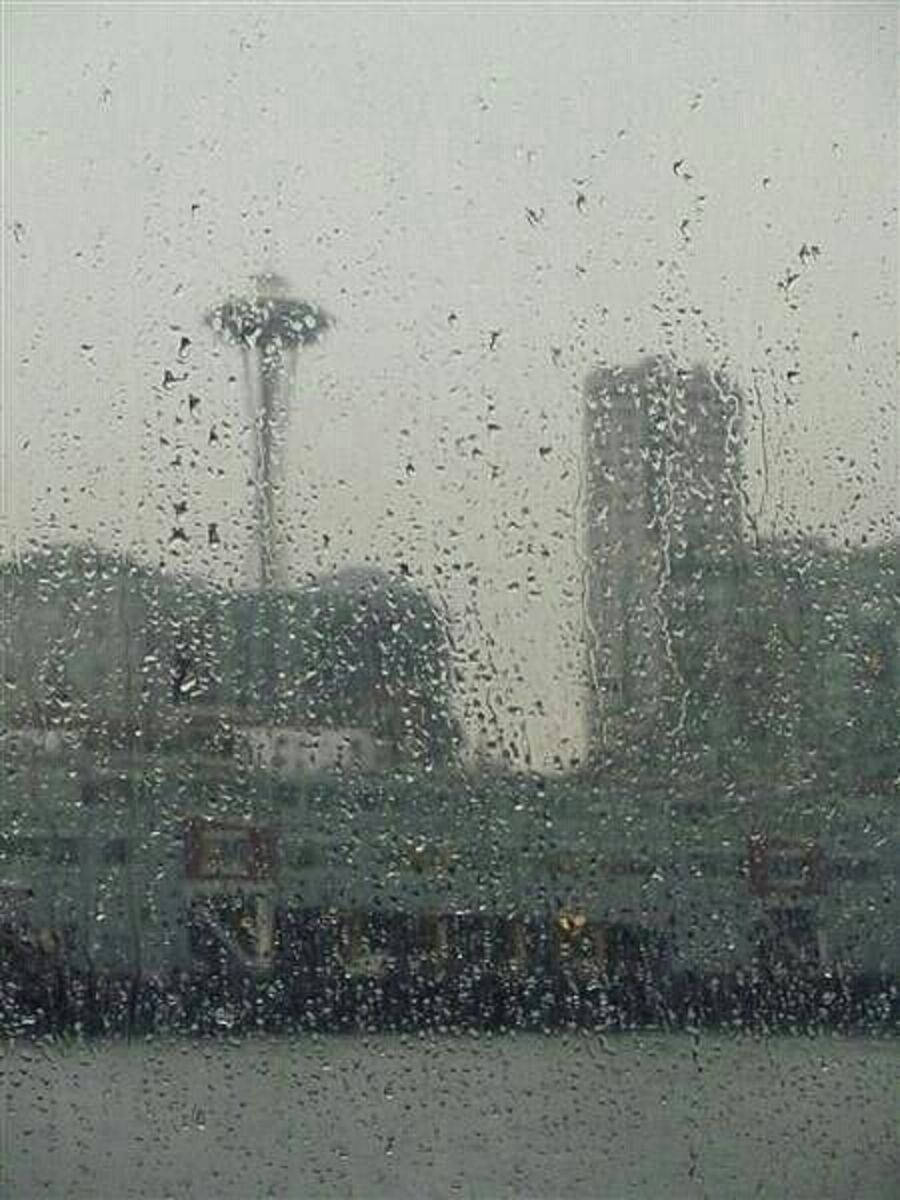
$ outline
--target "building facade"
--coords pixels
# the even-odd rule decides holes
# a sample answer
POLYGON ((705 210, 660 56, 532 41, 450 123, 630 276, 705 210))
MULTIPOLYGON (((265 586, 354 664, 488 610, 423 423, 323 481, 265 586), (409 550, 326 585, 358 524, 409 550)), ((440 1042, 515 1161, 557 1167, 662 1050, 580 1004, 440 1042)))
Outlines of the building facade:
POLYGON ((631 367, 595 370, 585 384, 585 626, 589 696, 588 736, 591 753, 608 752, 643 744, 660 733, 679 704, 678 638, 689 604, 695 562, 733 553, 741 538, 741 467, 742 405, 739 391, 723 377, 698 364, 685 370, 662 358, 653 358, 631 367))

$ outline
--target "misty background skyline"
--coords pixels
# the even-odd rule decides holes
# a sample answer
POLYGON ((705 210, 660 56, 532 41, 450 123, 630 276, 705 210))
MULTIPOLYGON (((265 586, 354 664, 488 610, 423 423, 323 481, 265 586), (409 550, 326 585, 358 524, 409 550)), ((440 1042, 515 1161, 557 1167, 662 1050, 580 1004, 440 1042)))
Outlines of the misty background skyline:
POLYGON ((203 326, 204 313, 263 269, 286 274, 297 297, 325 307, 336 323, 319 345, 299 352, 287 446, 284 507, 294 512, 289 561, 297 580, 364 560, 394 570, 401 563, 447 606, 472 695, 487 686, 503 703, 509 734, 525 735, 536 766, 582 748, 582 402, 587 371, 661 352, 726 368, 747 396, 745 465, 750 508, 762 531, 881 541, 896 532, 896 9, 887 5, 781 7, 353 8, 9 5, 6 19, 4 276, 11 302, 5 328, 3 557, 49 542, 86 539, 157 564, 245 587, 253 555, 241 357, 203 326), (189 542, 169 542, 176 502, 189 542), (768 488, 763 487, 760 400, 765 411, 768 488))

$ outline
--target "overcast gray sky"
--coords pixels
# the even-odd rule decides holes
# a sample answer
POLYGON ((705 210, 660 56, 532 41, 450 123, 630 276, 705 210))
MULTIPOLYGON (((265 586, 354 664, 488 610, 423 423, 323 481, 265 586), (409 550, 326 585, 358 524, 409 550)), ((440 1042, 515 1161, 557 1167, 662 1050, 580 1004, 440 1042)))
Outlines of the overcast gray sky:
POLYGON ((74 537, 126 547, 150 562, 167 555, 173 502, 186 499, 188 542, 172 565, 222 579, 247 577, 250 511, 238 360, 202 326, 203 311, 262 267, 286 273, 299 296, 322 303, 338 320, 325 342, 301 356, 286 459, 294 576, 367 559, 389 566, 401 559, 448 604, 460 648, 484 654, 492 637, 492 693, 510 731, 524 724, 536 763, 579 748, 582 736, 578 493, 581 383, 589 367, 662 350, 727 365, 746 390, 756 378, 766 409, 770 490, 761 490, 758 410, 748 411, 750 501, 764 528, 813 529, 835 538, 886 537, 895 526, 897 503, 896 306, 896 9, 894 4, 498 6, 83 4, 10 4, 4 8, 4 280, 10 301, 5 315, 3 553, 74 537), (169 393, 158 386, 166 367, 189 377, 169 393), (206 546, 210 520, 223 532, 222 546, 206 546), (176 359, 181 336, 193 340, 186 365, 176 359), (822 252, 800 262, 803 244, 822 252), (201 398, 190 417, 187 390, 201 398))

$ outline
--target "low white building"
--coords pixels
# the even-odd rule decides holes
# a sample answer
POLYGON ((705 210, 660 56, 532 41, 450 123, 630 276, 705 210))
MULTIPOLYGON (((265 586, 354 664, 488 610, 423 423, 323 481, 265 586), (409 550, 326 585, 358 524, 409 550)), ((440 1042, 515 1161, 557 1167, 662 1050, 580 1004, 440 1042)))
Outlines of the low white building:
POLYGON ((309 772, 340 770, 375 771, 385 765, 387 756, 384 748, 369 730, 359 727, 320 727, 299 729, 270 726, 252 726, 241 729, 243 742, 255 766, 275 772, 285 779, 309 772))
POLYGON ((13 754, 34 753, 51 757, 59 757, 65 752, 79 747, 81 743, 79 736, 71 731, 55 728, 44 728, 36 726, 19 726, 0 733, 0 754, 13 754))

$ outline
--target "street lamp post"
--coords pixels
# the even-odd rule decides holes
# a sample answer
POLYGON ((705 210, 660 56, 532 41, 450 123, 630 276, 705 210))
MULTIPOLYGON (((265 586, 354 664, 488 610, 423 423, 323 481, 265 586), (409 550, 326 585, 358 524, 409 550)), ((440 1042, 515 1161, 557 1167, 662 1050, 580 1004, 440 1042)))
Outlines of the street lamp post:
POLYGON ((259 580, 261 589, 266 592, 283 581, 279 577, 279 563, 274 488, 276 475, 275 438, 280 415, 289 416, 289 398, 285 394, 298 348, 316 343, 333 321, 323 310, 304 301, 289 298, 287 281, 272 273, 255 277, 255 294, 249 298, 231 298, 207 313, 207 324, 228 342, 239 347, 243 355, 248 383, 248 403, 254 435, 255 534, 259 558, 259 580), (254 391, 251 363, 255 361, 256 386, 254 391))

